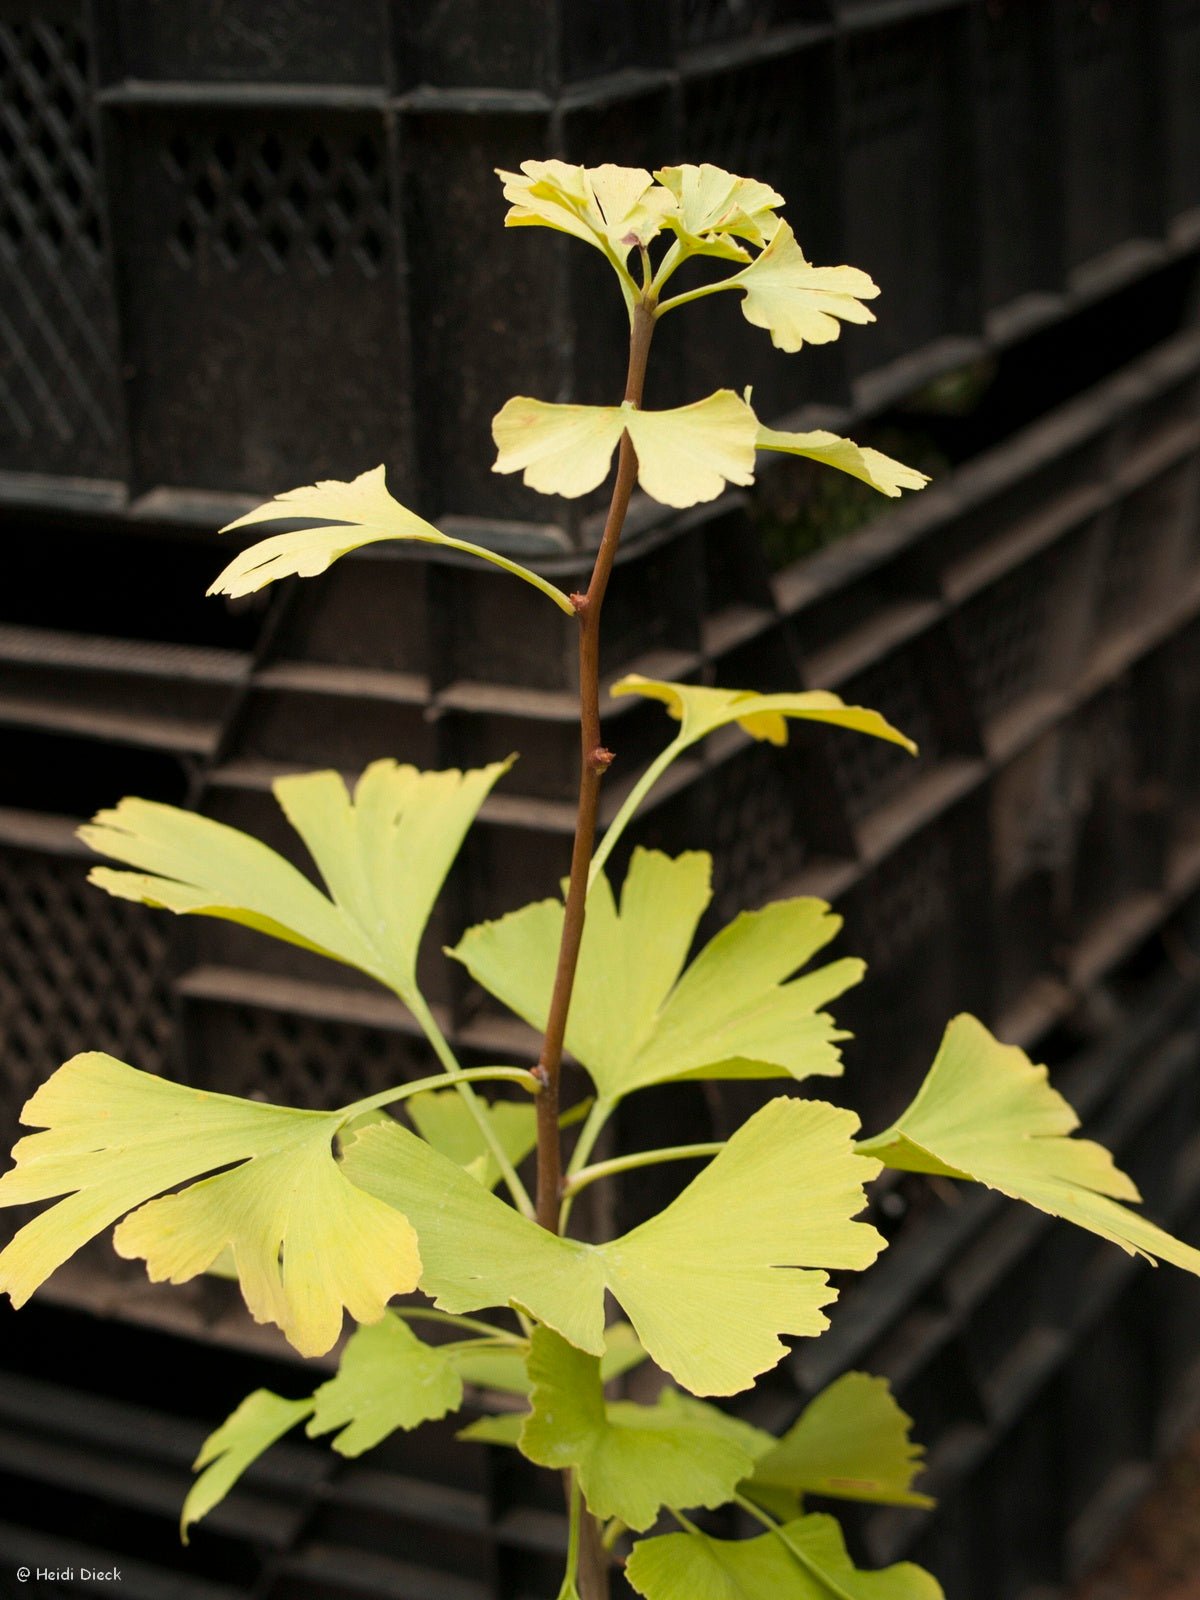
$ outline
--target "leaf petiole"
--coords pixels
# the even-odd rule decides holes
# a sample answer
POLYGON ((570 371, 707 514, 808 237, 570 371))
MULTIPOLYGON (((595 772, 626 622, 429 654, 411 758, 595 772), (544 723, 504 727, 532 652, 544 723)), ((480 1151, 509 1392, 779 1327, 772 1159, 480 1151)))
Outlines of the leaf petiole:
POLYGON ((424 1307, 392 1307, 398 1317, 406 1321, 426 1321, 461 1329, 473 1329, 488 1339, 498 1339, 521 1347, 527 1342, 524 1338, 479 1319, 424 1307))
POLYGON ((835 1600, 856 1600, 855 1596, 839 1585, 826 1568, 817 1566, 787 1535, 786 1529, 767 1513, 741 1494, 734 1494, 733 1502, 776 1537, 811 1578, 835 1600))
POLYGON ((741 274, 736 274, 728 278, 719 280, 676 295, 665 301, 659 302, 655 314, 658 318, 670 311, 709 295, 728 289, 744 287, 737 281, 741 274))
POLYGON ((592 859, 588 881, 589 889, 606 862, 613 849, 646 796, 676 758, 693 740, 684 740, 681 733, 649 765, 631 789, 607 829, 592 859))
POLYGON ((570 1198, 595 1181, 639 1168, 676 1160, 709 1158, 718 1154, 724 1147, 724 1140, 644 1151, 583 1167, 567 1177, 564 1183, 564 1197, 570 1198))
POLYGON ((566 1570, 557 1600, 579 1600, 579 1593, 576 1583, 579 1565, 581 1536, 582 1498, 577 1474, 573 1472, 570 1476, 569 1507, 569 1532, 566 1570))
POLYGON ((601 1545, 604 1550, 611 1551, 622 1534, 626 1529, 626 1524, 618 1517, 612 1517, 604 1528, 601 1539, 601 1545))
MULTIPOLYGON (((470 1112, 503 1177, 517 1209, 526 1217, 533 1218, 536 1213, 529 1195, 491 1122, 470 1086, 470 1081, 479 1072, 510 1072, 522 1073, 524 1069, 470 1069, 466 1071, 462 1068, 423 997, 419 992, 409 999, 410 1008, 446 1071, 470 1112)), ((538 1081, 528 1072, 523 1076, 538 1081)))
POLYGON ((682 263, 686 254, 681 240, 676 238, 663 255, 650 287, 651 296, 656 300, 664 285, 682 263))
POLYGON ((540 1084, 534 1075, 526 1069, 503 1067, 465 1069, 437 1074, 388 1089, 356 1102, 345 1108, 344 1115, 347 1120, 371 1110, 378 1109, 426 1091, 462 1084, 487 1081, 508 1081, 517 1083, 535 1095, 540 1092, 540 1084))
POLYGON ((605 1124, 619 1102, 598 1097, 591 1106, 567 1166, 563 1186, 559 1220, 559 1233, 565 1233, 573 1203, 573 1196, 570 1191, 571 1180, 585 1165, 605 1124))

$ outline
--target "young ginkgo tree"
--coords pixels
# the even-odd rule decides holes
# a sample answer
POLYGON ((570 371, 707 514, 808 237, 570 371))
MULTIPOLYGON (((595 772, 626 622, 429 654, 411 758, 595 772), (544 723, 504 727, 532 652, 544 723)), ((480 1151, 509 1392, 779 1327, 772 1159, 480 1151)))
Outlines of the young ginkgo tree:
POLYGON ((769 186, 708 165, 646 170, 533 161, 503 177, 508 226, 556 228, 601 253, 616 276, 631 326, 626 393, 608 407, 511 398, 495 417, 496 467, 544 493, 578 497, 598 487, 618 456, 610 507, 587 592, 572 595, 490 550, 450 538, 390 497, 382 469, 285 493, 230 525, 290 524, 237 553, 212 590, 236 597, 290 575, 315 576, 355 547, 387 539, 426 541, 486 560, 539 589, 579 633, 581 762, 575 843, 565 893, 466 931, 447 956, 544 1037, 536 1067, 461 1067, 418 986, 418 953, 427 919, 465 834, 508 765, 429 773, 382 758, 348 787, 332 770, 279 779, 274 794, 323 881, 322 888, 257 839, 190 811, 128 798, 82 830, 88 845, 120 866, 94 868, 90 881, 110 894, 175 912, 225 918, 363 971, 398 996, 425 1032, 439 1070, 334 1111, 295 1110, 170 1083, 94 1051, 69 1060, 28 1101, 0 1205, 51 1202, 0 1253, 0 1284, 18 1306, 76 1249, 113 1224, 115 1250, 175 1284, 212 1270, 236 1277, 253 1318, 276 1325, 303 1356, 328 1353, 352 1319, 337 1373, 304 1400, 254 1392, 205 1443, 182 1515, 184 1535, 276 1439, 300 1425, 347 1457, 460 1407, 468 1383, 509 1396, 506 1408, 464 1430, 565 1475, 570 1530, 560 1600, 601 1600, 616 1562, 645 1600, 936 1600, 935 1578, 907 1562, 871 1573, 855 1567, 834 1517, 807 1509, 809 1495, 917 1506, 921 1451, 883 1381, 858 1373, 841 1377, 777 1440, 711 1402, 747 1390, 786 1354, 784 1339, 819 1337, 835 1294, 827 1273, 868 1269, 885 1242, 858 1214, 883 1166, 987 1185, 1144 1255, 1200 1273, 1200 1256, 1125 1206, 1139 1194, 1100 1146, 1072 1136, 1078 1120, 1039 1068, 968 1015, 952 1020, 922 1088, 895 1125, 862 1139, 854 1113, 791 1091, 795 1082, 840 1073, 839 1030, 826 1007, 864 974, 853 958, 816 964, 841 923, 818 899, 788 898, 738 916, 693 954, 694 933, 711 897, 711 857, 635 849, 618 892, 604 868, 639 804, 678 756, 722 727, 783 746, 796 723, 816 722, 913 748, 883 717, 822 692, 772 693, 625 677, 611 692, 659 700, 677 728, 595 843, 599 793, 612 756, 600 737, 600 615, 632 489, 682 508, 752 482, 759 450, 806 456, 895 496, 926 482, 919 472, 830 432, 776 432, 730 389, 666 411, 641 406, 647 359, 658 320, 714 293, 736 293, 744 315, 786 353, 838 338, 843 322, 869 324, 877 286, 859 269, 810 265, 769 186), (593 1160, 597 1139, 622 1100, 649 1086, 696 1079, 776 1079, 785 1085, 727 1140, 593 1160), (584 1241, 566 1231, 573 1200, 587 1186, 655 1162, 690 1162, 697 1174, 652 1218, 617 1238, 584 1241), (652 1405, 610 1396, 612 1381, 645 1359, 669 1377, 652 1405), (587 1071, 594 1093, 578 1108, 559 1105, 564 1051, 587 1071), (716 1537, 693 1518, 726 1505, 741 1512, 716 1537), (700 286, 669 294, 676 269, 698 257, 700 286), (536 1190, 528 1193, 520 1169, 535 1154, 536 1190))

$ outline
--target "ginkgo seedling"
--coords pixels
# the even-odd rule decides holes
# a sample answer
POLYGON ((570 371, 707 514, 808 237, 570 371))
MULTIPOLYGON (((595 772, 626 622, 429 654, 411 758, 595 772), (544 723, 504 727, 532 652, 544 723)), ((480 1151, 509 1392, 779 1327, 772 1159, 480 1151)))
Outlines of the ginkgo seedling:
POLYGON ((611 874, 614 849, 671 763, 716 732, 781 747, 816 724, 916 751, 908 737, 877 713, 816 688, 770 693, 625 675, 611 692, 658 701, 677 730, 629 788, 598 842, 599 794, 613 755, 601 732, 599 663, 602 608, 632 491, 683 509, 753 482, 758 451, 786 452, 854 476, 888 497, 924 487, 924 474, 831 432, 777 430, 730 388, 660 412, 641 406, 651 339, 661 316, 727 290, 780 350, 795 352, 871 322, 878 288, 864 270, 809 263, 771 186, 704 163, 648 170, 539 160, 502 174, 509 227, 549 227, 597 250, 615 273, 631 326, 626 392, 600 407, 513 396, 494 418, 495 468, 548 495, 584 496, 615 471, 610 509, 586 594, 567 596, 538 572, 446 534, 389 495, 382 468, 285 492, 229 525, 239 532, 286 523, 237 552, 210 592, 238 597, 284 578, 313 577, 360 547, 386 540, 419 541, 483 560, 540 591, 579 633, 581 758, 574 854, 562 893, 463 931, 447 955, 542 1039, 535 1062, 464 1068, 420 987, 426 925, 466 834, 510 764, 427 773, 385 757, 349 786, 335 771, 279 778, 274 792, 321 882, 255 838, 189 810, 127 798, 80 831, 107 865, 90 873, 98 889, 178 914, 225 919, 361 972, 396 995, 425 1035, 436 1070, 335 1111, 293 1110, 168 1082, 96 1051, 69 1060, 28 1101, 0 1205, 46 1204, 0 1252, 0 1286, 20 1305, 80 1246, 113 1226, 116 1250, 173 1283, 210 1271, 237 1280, 251 1316, 274 1325, 304 1356, 328 1352, 346 1332, 338 1371, 301 1400, 255 1391, 203 1445, 180 1520, 184 1539, 275 1441, 299 1426, 348 1457, 459 1409, 471 1390, 492 1392, 497 1406, 461 1432, 565 1476, 568 1531, 560 1600, 605 1600, 615 1562, 644 1600, 939 1600, 937 1579, 908 1562, 869 1572, 854 1565, 836 1519, 808 1500, 927 1507, 910 1422, 880 1377, 847 1373, 815 1397, 779 1439, 705 1398, 737 1395, 828 1324, 839 1274, 867 1271, 886 1243, 861 1213, 882 1166, 988 1185, 1134 1251, 1200 1273, 1200 1255, 1128 1208, 1138 1193, 1031 1061, 969 1016, 953 1020, 923 1088, 892 1128, 861 1139, 856 1113, 813 1095, 811 1081, 842 1073, 836 1001, 865 975, 862 962, 830 949, 842 921, 823 900, 795 895, 747 910, 696 942, 713 890, 707 852, 635 849, 619 884, 611 874), (727 1138, 591 1158, 620 1103, 650 1088, 721 1079, 770 1080, 757 1110, 727 1138), (609 1239, 569 1235, 572 1202, 583 1189, 667 1161, 681 1165, 677 1197, 638 1225, 609 1239), (574 1106, 560 1105, 562 1057, 569 1049, 594 1091, 574 1106), (693 257, 706 279, 668 295, 675 271, 693 257), (614 1389, 639 1365, 641 1400, 614 1389), (705 1515, 725 1506, 742 1520, 705 1527, 705 1515))

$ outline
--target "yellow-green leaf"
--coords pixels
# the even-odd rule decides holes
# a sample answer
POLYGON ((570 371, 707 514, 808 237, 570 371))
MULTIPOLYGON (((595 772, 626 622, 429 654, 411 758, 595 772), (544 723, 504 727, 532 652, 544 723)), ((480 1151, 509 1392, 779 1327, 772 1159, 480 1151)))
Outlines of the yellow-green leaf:
POLYGON ((604 1296, 611 1289, 651 1358, 694 1393, 733 1393, 748 1386, 786 1353, 779 1335, 812 1336, 828 1326, 821 1308, 836 1296, 822 1268, 864 1269, 884 1245, 873 1227, 850 1220, 864 1205, 863 1183, 871 1177, 849 1141, 858 1119, 849 1112, 817 1102, 777 1098, 754 1115, 675 1201, 639 1228, 603 1245, 555 1237, 497 1200, 452 1163, 399 1126, 366 1126, 346 1149, 344 1168, 352 1181, 404 1213, 417 1230, 425 1267, 420 1286, 446 1311, 465 1312, 503 1304, 517 1304, 577 1347, 599 1357, 604 1351, 604 1296))
POLYGON ((180 1532, 183 1543, 188 1544, 190 1528, 223 1500, 243 1473, 273 1444, 313 1411, 312 1399, 289 1400, 262 1388, 246 1397, 229 1417, 205 1441, 193 1465, 200 1474, 189 1490, 181 1512, 180 1532))
POLYGON ((675 207, 672 194, 657 185, 647 170, 606 164, 592 169, 555 160, 531 160, 523 162, 519 174, 498 169, 510 207, 505 219, 505 226, 547 226, 571 235, 601 250, 609 258, 622 263, 636 244, 648 244, 661 230, 665 215, 675 207))
MULTIPOLYGON (((470 1109, 455 1089, 425 1091, 407 1098, 405 1108, 418 1132, 430 1144, 468 1171, 489 1189, 494 1189, 502 1176, 495 1157, 470 1109)), ((536 1146, 536 1107, 530 1103, 500 1101, 480 1105, 500 1146, 515 1168, 536 1146)))
POLYGON ((788 1432, 758 1457, 747 1492, 752 1498, 784 1496, 794 1501, 807 1494, 887 1504, 930 1507, 934 1501, 911 1487, 922 1466, 924 1449, 910 1438, 911 1421, 896 1403, 885 1379, 857 1372, 845 1374, 814 1398, 788 1432))
POLYGON ((89 880, 117 896, 183 913, 199 913, 235 921, 367 972, 411 1004, 416 997, 417 950, 434 903, 467 830, 507 762, 471 771, 425 772, 384 759, 367 767, 350 796, 339 773, 320 772, 278 779, 275 796, 318 867, 330 892, 328 897, 272 849, 237 830, 187 810, 136 799, 124 799, 115 810, 103 811, 79 834, 94 850, 138 869, 137 873, 94 868, 89 880))
POLYGON ((400 1125, 371 1124, 347 1144, 342 1166, 350 1180, 410 1218, 420 1240, 424 1268, 419 1287, 443 1310, 460 1314, 490 1306, 521 1305, 577 1346, 599 1355, 604 1351, 604 1269, 592 1246, 550 1234, 495 1197, 461 1168, 400 1125))
POLYGON ((735 723, 756 739, 783 746, 788 738, 787 720, 793 718, 830 724, 891 741, 916 754, 916 745, 874 710, 844 704, 837 695, 824 691, 767 694, 653 680, 630 673, 611 687, 613 696, 636 694, 663 701, 672 717, 681 723, 679 746, 684 749, 720 728, 735 723))
MULTIPOLYGON (((565 1045, 591 1074, 601 1099, 611 1102, 638 1088, 673 1079, 835 1075, 842 1070, 836 1041, 846 1036, 820 1008, 862 978, 863 963, 843 958, 798 978, 793 975, 837 935, 842 923, 824 902, 809 898, 788 899, 739 916, 711 940, 686 971, 682 970, 699 921, 711 897, 711 857, 696 851, 673 858, 639 848, 633 854, 618 907, 607 879, 601 874, 591 888, 565 1045)), ((478 982, 538 1030, 545 1028, 564 916, 562 901, 543 901, 468 931, 453 952, 478 982)))
POLYGON ((727 283, 744 291, 741 310, 749 322, 770 332, 775 347, 788 352, 798 352, 805 343, 818 344, 830 342, 840 335, 842 321, 865 325, 876 318, 861 302, 878 296, 879 288, 864 271, 849 266, 815 267, 807 261, 788 224, 782 221, 763 253, 727 283))
POLYGON ((781 223, 774 210, 784 204, 784 198, 763 182, 734 175, 715 165, 707 163, 664 168, 654 174, 676 199, 676 208, 664 217, 665 225, 677 234, 690 253, 705 253, 741 261, 749 260, 748 251, 736 244, 734 236, 746 239, 761 248, 774 234, 781 223))
POLYGON ((751 409, 732 390, 721 390, 691 405, 660 411, 643 411, 626 402, 619 406, 558 405, 520 396, 510 399, 492 421, 498 455, 493 470, 504 474, 522 470, 524 483, 542 493, 577 497, 597 487, 608 473, 613 451, 627 430, 638 459, 638 481, 645 492, 662 503, 681 508, 716 498, 728 483, 746 486, 753 481, 758 423, 751 409))
POLYGON ((248 594, 286 576, 318 576, 340 557, 363 546, 389 540, 412 541, 434 544, 485 560, 537 588, 569 615, 573 614, 569 599, 546 579, 490 549, 450 537, 397 502, 386 489, 385 468, 381 465, 348 482, 329 480, 284 492, 227 525, 222 532, 270 522, 304 521, 305 528, 276 533, 241 551, 225 568, 207 592, 235 597, 248 594))
POLYGON ((438 1419, 462 1405, 463 1383, 452 1356, 421 1341, 395 1313, 388 1313, 375 1324, 358 1328, 347 1341, 336 1376, 319 1387, 313 1395, 313 1414, 306 1431, 313 1437, 340 1430, 332 1442, 334 1450, 352 1458, 375 1446, 397 1429, 410 1430, 426 1421, 438 1419))
POLYGON ((341 1331, 343 1307, 360 1323, 378 1320, 391 1296, 414 1289, 421 1270, 414 1230, 401 1214, 350 1183, 333 1156, 332 1140, 345 1114, 293 1110, 194 1089, 143 1073, 99 1052, 76 1056, 51 1076, 23 1108, 22 1121, 43 1131, 22 1138, 12 1150, 16 1166, 0 1178, 0 1206, 59 1201, 21 1228, 0 1256, 0 1285, 19 1306, 64 1260, 122 1216, 113 1241, 120 1255, 145 1258, 151 1279, 183 1282, 204 1272, 230 1247, 246 1304, 257 1321, 275 1323, 303 1355, 328 1351, 341 1331))
POLYGON ((533 1333, 529 1361, 533 1401, 518 1442, 522 1453, 538 1464, 555 1469, 575 1468, 587 1506, 602 1521, 616 1517, 636 1532, 650 1528, 664 1504, 683 1509, 695 1506, 714 1507, 727 1503, 750 1468, 752 1458, 734 1440, 697 1425, 683 1409, 658 1404, 647 1406, 604 1399, 598 1358, 574 1348, 547 1328, 536 1328, 533 1333))
POLYGON ((823 430, 794 433, 760 427, 757 440, 758 448, 781 452, 812 459, 855 477, 888 497, 898 497, 903 489, 920 490, 930 481, 927 475, 905 465, 870 447, 861 447, 853 441, 823 430))
POLYGON ((636 1592, 648 1600, 945 1600, 940 1586, 930 1574, 907 1561, 875 1572, 855 1568, 847 1552, 841 1530, 832 1516, 811 1515, 787 1523, 776 1532, 766 1532, 753 1539, 733 1541, 713 1538, 696 1530, 637 1541, 627 1564, 626 1575, 636 1592))
POLYGON ((693 1394, 730 1394, 740 1391, 787 1353, 777 1335, 814 1336, 829 1326, 821 1308, 836 1297, 823 1271, 795 1270, 825 1267, 865 1270, 885 1245, 873 1227, 849 1220, 863 1208, 862 1182, 846 1152, 858 1119, 853 1113, 818 1102, 782 1098, 771 1101, 738 1130, 721 1152, 666 1209, 632 1232, 603 1247, 608 1283, 652 1358, 693 1394))
POLYGON ((1074 1110, 1049 1084, 1046 1067, 1033 1065, 1021 1049, 1000 1043, 976 1018, 962 1014, 949 1024, 934 1062, 914 1101, 892 1127, 856 1147, 894 1168, 977 1181, 1095 1233, 1151 1261, 1166 1260, 1200 1276, 1200 1252, 1184 1244, 1116 1201, 1141 1199, 1137 1189, 1100 1144, 1070 1136, 1080 1124, 1074 1110))

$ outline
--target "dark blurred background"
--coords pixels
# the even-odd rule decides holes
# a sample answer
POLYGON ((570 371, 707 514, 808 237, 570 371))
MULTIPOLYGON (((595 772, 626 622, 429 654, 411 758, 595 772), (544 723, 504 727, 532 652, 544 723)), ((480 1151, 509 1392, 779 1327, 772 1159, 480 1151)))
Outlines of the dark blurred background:
MULTIPOLYGON (((921 743, 919 761, 854 736, 798 732, 784 755, 729 734, 677 769, 635 836, 668 848, 712 848, 720 872, 711 923, 785 892, 833 897, 871 974, 840 1011, 856 1032, 841 1093, 876 1128, 904 1105, 955 1009, 970 1008, 1039 1057, 1139 1182, 1158 1221, 1200 1238, 1196 908, 1200 882, 1200 0, 81 0, 0 0, 0 514, 8 557, 0 604, 0 1119, 8 1142, 22 1101, 68 1054, 94 1046, 198 1084, 309 1105, 335 1104, 426 1068, 425 1050, 401 1005, 345 972, 221 925, 181 926, 89 890, 77 823, 126 792, 193 805, 294 851, 268 789, 280 772, 395 756, 436 767, 523 753, 471 839, 428 940, 428 989, 467 1060, 528 1059, 534 1042, 433 954, 471 922, 551 891, 569 856, 576 749, 572 631, 530 590, 457 562, 387 546, 235 606, 203 597, 223 558, 215 528, 277 490, 386 463, 392 492, 448 530, 516 553, 574 588, 587 570, 598 504, 543 500, 490 472, 489 419, 510 394, 611 402, 622 390, 624 314, 598 255, 543 229, 505 231, 497 167, 551 154, 590 165, 712 161, 776 185, 810 260, 863 266, 883 287, 876 325, 786 358, 724 298, 663 323, 647 401, 668 405, 751 382, 764 418, 848 432, 932 473, 935 485, 898 506, 816 467, 777 464, 755 489, 681 515, 637 500, 608 608, 606 670, 760 687, 820 686, 881 710, 921 743)), ((120 1562, 125 1600, 540 1600, 554 1592, 564 1531, 554 1487, 514 1454, 453 1444, 451 1425, 396 1439, 353 1465, 304 1443, 280 1446, 181 1551, 174 1528, 197 1444, 255 1383, 303 1394, 312 1379, 214 1283, 157 1291, 104 1245, 71 1264, 19 1315, 0 1315, 0 1567, 120 1562)), ((926 1560, 954 1600, 1053 1600, 1099 1558, 1200 1406, 1200 1289, 990 1195, 914 1177, 893 1182, 875 1206, 896 1247, 862 1284, 848 1283, 828 1337, 797 1349, 748 1402, 756 1421, 785 1426, 808 1394, 852 1364, 888 1375, 930 1449, 934 1516, 877 1511, 852 1528, 862 1561, 926 1560)), ((728 1131, 753 1101, 748 1091, 677 1090, 635 1096, 617 1133, 626 1146, 728 1131)), ((662 709, 621 700, 608 720, 607 812, 666 734, 662 709)), ((607 1220, 628 1224, 653 1198, 641 1180, 607 1220)))

